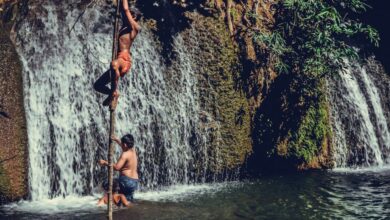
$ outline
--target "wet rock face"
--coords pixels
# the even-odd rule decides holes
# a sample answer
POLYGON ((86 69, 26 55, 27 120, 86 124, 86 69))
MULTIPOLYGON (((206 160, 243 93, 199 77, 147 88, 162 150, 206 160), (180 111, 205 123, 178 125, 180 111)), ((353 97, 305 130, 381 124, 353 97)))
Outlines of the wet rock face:
POLYGON ((28 166, 27 163, 27 138, 25 114, 23 104, 22 71, 21 63, 13 45, 10 39, 8 31, 10 24, 5 22, 0 25, 0 113, 0 199, 0 203, 17 200, 26 197, 28 192, 27 187, 28 166))
POLYGON ((236 80, 242 70, 242 66, 239 60, 239 53, 238 46, 230 37, 223 20, 211 17, 207 17, 196 13, 187 13, 186 16, 192 21, 191 25, 191 29, 184 30, 182 34, 188 47, 192 49, 190 52, 195 66, 199 82, 201 110, 200 115, 202 125, 209 136, 209 147, 213 160, 211 163, 211 168, 215 173, 225 169, 232 169, 241 167, 252 150, 252 145, 250 137, 250 131, 251 121, 249 104, 244 93, 237 88, 236 80))
POLYGON ((367 72, 370 76, 374 76, 372 78, 374 82, 375 86, 377 86, 380 92, 379 94, 381 102, 381 105, 384 111, 385 117, 387 120, 387 124, 390 125, 390 95, 389 97, 390 91, 390 75, 389 71, 385 70, 385 65, 384 65, 373 57, 367 58, 366 65, 367 72))
POLYGON ((389 159, 388 155, 390 143, 389 120, 389 99, 387 94, 389 93, 389 78, 386 74, 383 67, 380 62, 371 57, 364 62, 346 61, 345 66, 345 70, 336 76, 329 79, 329 102, 332 103, 331 110, 331 116, 333 139, 335 152, 334 157, 336 166, 344 168, 347 167, 372 167, 376 166, 380 167, 388 163, 389 159))
POLYGON ((219 167, 228 168, 237 168, 241 166, 252 151, 252 145, 250 135, 251 119, 249 105, 244 93, 238 88, 237 79, 243 70, 242 64, 240 63, 238 45, 231 38, 223 20, 208 17, 198 16, 193 17, 194 21, 193 25, 195 33, 189 33, 190 38, 197 40, 198 47, 195 51, 195 61, 198 65, 199 77, 201 93, 201 102, 205 111, 214 113, 212 115, 204 118, 205 124, 215 131, 216 138, 211 139, 212 141, 210 148, 220 153, 215 157, 219 160, 217 170, 219 167), (214 128, 213 123, 218 124, 218 129, 214 128))
POLYGON ((7 30, 8 30, 12 27, 16 20, 20 18, 26 14, 27 10, 27 0, 0 0, 0 25, 1 25, 7 30))

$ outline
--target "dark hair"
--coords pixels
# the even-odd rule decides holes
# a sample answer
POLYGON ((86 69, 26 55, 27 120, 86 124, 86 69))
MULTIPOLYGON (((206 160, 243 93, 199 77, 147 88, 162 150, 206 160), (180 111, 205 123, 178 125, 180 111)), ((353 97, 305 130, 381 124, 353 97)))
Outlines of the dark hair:
POLYGON ((125 145, 129 148, 133 148, 134 146, 134 138, 131 134, 127 134, 125 135, 121 138, 122 145, 123 144, 127 144, 125 145))
MULTIPOLYGON (((118 193, 120 190, 120 188, 118 180, 113 180, 113 192, 118 193)), ((106 182, 103 182, 102 186, 105 191, 107 192, 109 187, 108 181, 104 181, 106 182)))

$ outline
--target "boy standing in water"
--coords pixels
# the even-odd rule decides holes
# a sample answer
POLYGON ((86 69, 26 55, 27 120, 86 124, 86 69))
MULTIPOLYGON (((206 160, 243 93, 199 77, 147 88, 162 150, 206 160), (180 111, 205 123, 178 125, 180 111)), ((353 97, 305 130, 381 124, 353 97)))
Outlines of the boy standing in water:
MULTIPOLYGON (((119 182, 120 192, 123 193, 128 201, 133 202, 134 200, 133 195, 138 186, 138 175, 137 166, 138 160, 135 148, 134 147, 134 139, 131 134, 127 134, 121 138, 121 140, 115 137, 112 137, 112 140, 116 142, 117 144, 121 146, 122 152, 118 161, 113 165, 113 169, 120 172, 120 176, 118 180, 119 182)), ((104 160, 100 160, 99 163, 102 166, 108 166, 108 162, 104 160)))
POLYGON ((119 32, 119 37, 118 54, 117 59, 113 60, 111 64, 112 69, 115 74, 112 73, 111 69, 103 74, 94 84, 94 89, 99 92, 110 96, 103 102, 104 107, 105 106, 109 105, 114 98, 113 106, 110 107, 115 110, 119 93, 117 88, 118 84, 119 77, 123 77, 130 69, 132 64, 130 52, 130 48, 140 30, 140 25, 135 21, 139 15, 139 11, 134 8, 129 9, 128 0, 122 0, 121 10, 122 26, 119 32), (110 81, 110 74, 114 78, 114 82, 111 89, 106 86, 110 81), (132 15, 135 15, 134 19, 132 15))

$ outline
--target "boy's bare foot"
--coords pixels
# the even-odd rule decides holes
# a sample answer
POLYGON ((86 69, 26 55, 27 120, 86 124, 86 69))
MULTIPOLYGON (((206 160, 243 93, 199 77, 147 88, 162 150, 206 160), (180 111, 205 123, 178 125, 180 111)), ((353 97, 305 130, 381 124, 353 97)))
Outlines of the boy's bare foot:
POLYGON ((111 104, 116 98, 116 102, 119 96, 119 92, 117 91, 115 91, 112 95, 108 96, 103 102, 103 106, 106 106, 111 105, 111 104))
POLYGON ((116 90, 113 94, 112 96, 113 98, 110 104, 110 108, 111 110, 115 110, 117 105, 119 96, 119 92, 116 90))

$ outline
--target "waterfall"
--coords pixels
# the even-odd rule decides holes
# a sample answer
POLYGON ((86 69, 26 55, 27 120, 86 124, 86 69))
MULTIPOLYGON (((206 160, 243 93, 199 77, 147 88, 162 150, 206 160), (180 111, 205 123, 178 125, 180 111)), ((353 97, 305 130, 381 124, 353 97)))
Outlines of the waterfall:
POLYGON ((382 167, 389 163, 390 141, 390 136, 388 118, 385 113, 384 107, 384 103, 381 99, 386 93, 376 85, 375 81, 386 80, 386 76, 372 70, 369 74, 367 70, 369 64, 375 65, 371 59, 367 65, 362 65, 356 62, 346 61, 343 70, 336 76, 332 77, 328 83, 330 94, 331 113, 333 125, 336 167, 350 167, 354 168, 363 167, 382 167))
MULTIPOLYGON (((30 13, 19 25, 15 38, 16 46, 24 67, 24 90, 29 142, 29 181, 32 200, 37 200, 62 196, 90 194, 102 181, 107 172, 97 165, 98 158, 106 158, 108 139, 109 110, 101 105, 104 97, 93 90, 93 82, 108 69, 111 57, 112 31, 110 8, 98 5, 88 9, 75 26, 73 32, 69 32, 81 11, 67 7, 69 3, 48 1, 41 3, 30 4, 30 13)), ((116 135, 120 136, 130 132, 135 138, 135 144, 139 157, 139 169, 142 188, 153 189, 162 185, 183 184, 204 181, 207 170, 207 164, 200 166, 208 157, 206 146, 207 138, 199 124, 199 111, 197 78, 192 69, 191 57, 180 35, 175 36, 173 48, 178 58, 170 67, 162 61, 158 44, 150 30, 145 26, 138 36, 132 48, 133 66, 130 73, 120 80, 119 85, 120 96, 117 111, 116 135)))

